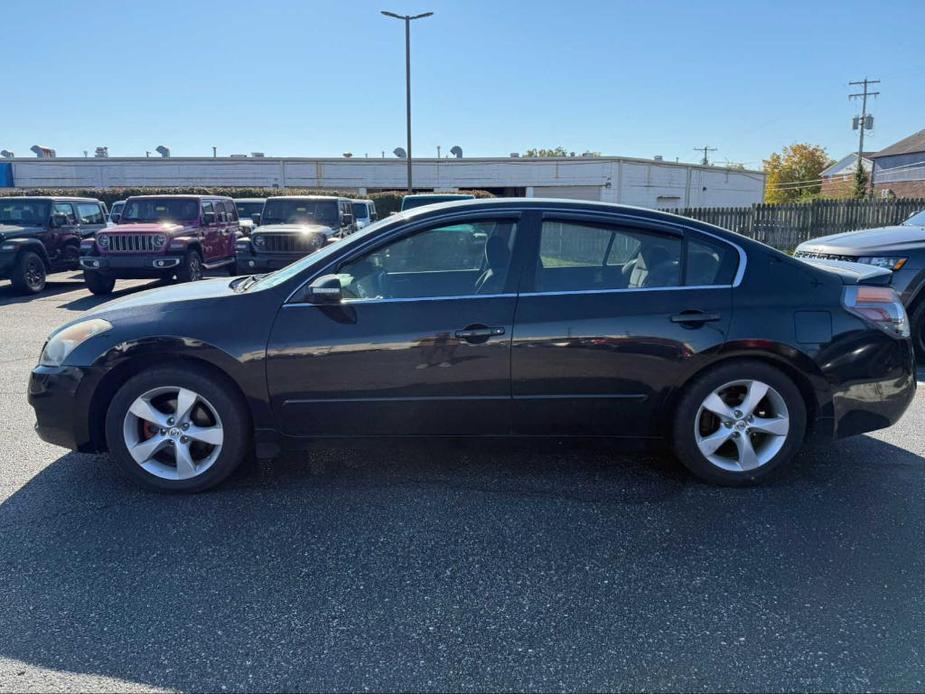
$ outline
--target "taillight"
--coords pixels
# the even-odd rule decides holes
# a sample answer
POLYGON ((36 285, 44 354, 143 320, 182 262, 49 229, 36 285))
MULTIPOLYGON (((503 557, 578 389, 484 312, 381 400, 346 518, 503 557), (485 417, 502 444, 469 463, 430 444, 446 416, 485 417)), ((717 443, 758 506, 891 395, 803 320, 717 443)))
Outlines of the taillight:
POLYGON ((897 294, 891 287, 869 286, 860 285, 847 287, 844 292, 843 303, 846 309, 891 334, 907 338, 910 334, 909 322, 904 308, 897 294))

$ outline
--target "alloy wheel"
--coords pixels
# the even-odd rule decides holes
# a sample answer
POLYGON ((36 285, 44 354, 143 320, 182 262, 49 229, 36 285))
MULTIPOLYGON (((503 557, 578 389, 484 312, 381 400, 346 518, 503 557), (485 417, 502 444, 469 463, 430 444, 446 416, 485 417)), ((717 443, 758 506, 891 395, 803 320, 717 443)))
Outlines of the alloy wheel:
POLYGON ((189 261, 189 276, 192 281, 199 281, 202 277, 202 267, 198 256, 194 254, 191 257, 189 261))
POLYGON ((755 470, 771 461, 784 445, 790 430, 790 417, 784 398, 768 384, 757 380, 737 380, 722 385, 707 396, 699 408, 694 425, 695 440, 699 450, 711 464, 728 471, 739 472, 755 470))
POLYGON ((161 387, 147 391, 134 400, 124 418, 123 429, 124 442, 130 456, 143 469, 159 478, 171 480, 186 480, 200 475, 210 468, 221 453, 224 436, 221 420, 215 408, 201 395, 189 389, 180 387, 161 387))
POLYGON ((43 278, 43 268, 40 267, 40 261, 34 260, 34 259, 29 261, 25 269, 24 276, 28 287, 33 290, 41 289, 43 278))

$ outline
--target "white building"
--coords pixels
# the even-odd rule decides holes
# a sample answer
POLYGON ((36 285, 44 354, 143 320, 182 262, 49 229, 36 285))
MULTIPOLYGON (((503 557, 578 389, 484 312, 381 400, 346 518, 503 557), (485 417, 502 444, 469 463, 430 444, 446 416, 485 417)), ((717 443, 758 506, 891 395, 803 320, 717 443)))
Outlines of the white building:
MULTIPOLYGON (((765 180, 763 172, 620 157, 414 159, 413 182, 416 191, 437 190, 482 189, 506 196, 578 198, 658 208, 716 206, 740 207, 762 202, 765 180)), ((305 188, 365 193, 387 190, 402 190, 406 183, 406 160, 395 158, 174 158, 93 158, 13 159, 4 161, 12 167, 12 185, 16 188, 83 188, 205 186, 305 188)))

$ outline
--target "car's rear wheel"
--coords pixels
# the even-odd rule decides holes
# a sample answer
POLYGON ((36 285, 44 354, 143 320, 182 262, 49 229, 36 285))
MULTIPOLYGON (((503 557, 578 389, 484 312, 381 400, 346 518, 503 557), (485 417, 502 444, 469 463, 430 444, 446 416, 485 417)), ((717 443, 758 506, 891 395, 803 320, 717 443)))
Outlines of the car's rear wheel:
POLYGON ((677 407, 673 428, 673 445, 678 458, 694 474, 709 482, 734 486, 761 482, 774 474, 794 457, 803 441, 806 425, 806 406, 799 389, 785 374, 766 364, 754 361, 740 361, 717 367, 695 379, 685 390, 677 407))
POLYGON ((199 492, 214 486, 226 479, 247 455, 251 429, 244 401, 232 386, 219 377, 212 377, 183 368, 163 367, 140 373, 125 383, 113 398, 106 417, 106 437, 111 456, 128 475, 150 489, 175 492, 199 492))
POLYGON ((46 282, 46 269, 43 259, 37 254, 30 251, 24 251, 19 254, 10 278, 12 286, 19 292, 26 294, 37 294, 45 288, 46 282))
POLYGON ((95 271, 84 270, 84 280, 89 290, 96 295, 108 295, 114 290, 115 279, 95 271))
POLYGON ((202 280, 203 272, 202 258, 198 251, 194 250, 187 251, 177 272, 177 279, 181 282, 190 282, 202 280))

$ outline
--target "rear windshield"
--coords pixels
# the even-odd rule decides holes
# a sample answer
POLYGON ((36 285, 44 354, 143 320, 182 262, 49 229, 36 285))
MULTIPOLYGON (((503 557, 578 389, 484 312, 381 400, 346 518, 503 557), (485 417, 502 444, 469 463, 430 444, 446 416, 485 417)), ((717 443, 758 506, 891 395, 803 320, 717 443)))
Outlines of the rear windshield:
POLYGON ((459 195, 425 195, 407 196, 403 198, 401 208, 403 211, 422 206, 445 202, 449 202, 472 199, 475 196, 461 194, 459 195))
POLYGON ((140 198, 138 199, 129 199, 126 203, 119 220, 119 224, 146 222, 177 222, 199 220, 199 201, 195 199, 173 198, 140 198))
POLYGON ((0 223, 7 224, 44 226, 50 220, 50 203, 46 201, 26 200, 11 200, 7 199, 0 201, 0 223))
POLYGON ((260 224, 316 224, 333 226, 338 224, 338 205, 336 200, 303 200, 281 199, 268 199, 264 206, 260 224))

